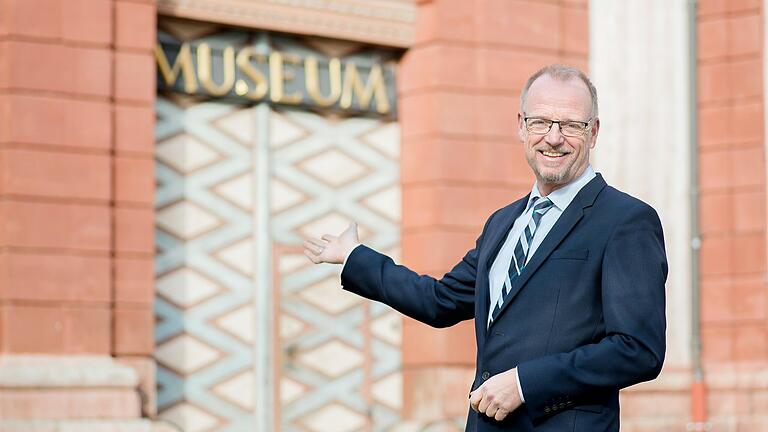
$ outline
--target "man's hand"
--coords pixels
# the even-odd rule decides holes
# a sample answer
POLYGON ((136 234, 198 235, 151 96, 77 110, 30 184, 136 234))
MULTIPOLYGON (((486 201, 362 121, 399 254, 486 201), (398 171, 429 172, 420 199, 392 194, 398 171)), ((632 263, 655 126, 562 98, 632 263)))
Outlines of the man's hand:
POLYGON ((499 421, 503 420, 507 415, 519 407, 522 403, 518 391, 518 385, 516 377, 516 368, 514 368, 490 378, 474 391, 470 393, 470 404, 473 410, 499 421))
POLYGON ((303 242, 304 253, 314 264, 325 263, 330 263, 339 264, 343 263, 348 254, 359 242, 357 228, 357 224, 353 221, 343 233, 338 236, 324 234, 321 239, 311 238, 303 242))

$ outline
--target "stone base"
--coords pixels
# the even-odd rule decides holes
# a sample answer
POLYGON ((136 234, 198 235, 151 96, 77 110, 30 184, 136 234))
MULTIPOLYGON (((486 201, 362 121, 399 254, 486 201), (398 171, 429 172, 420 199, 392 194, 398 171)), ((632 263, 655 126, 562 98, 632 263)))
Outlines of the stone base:
POLYGON ((59 421, 55 420, 0 420, 0 432, 181 432, 181 430, 170 424, 165 422, 158 422, 147 420, 63 420, 59 421))
POLYGON ((132 367, 119 363, 109 356, 2 355, 0 362, 0 431, 101 431, 156 431, 154 423, 142 419, 141 401, 138 375, 132 367))

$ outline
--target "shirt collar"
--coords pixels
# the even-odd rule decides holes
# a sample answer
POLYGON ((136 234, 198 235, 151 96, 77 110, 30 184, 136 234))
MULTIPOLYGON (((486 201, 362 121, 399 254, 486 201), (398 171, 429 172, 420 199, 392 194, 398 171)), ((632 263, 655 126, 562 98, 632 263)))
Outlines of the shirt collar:
MULTIPOLYGON (((588 165, 584 172, 576 179, 570 183, 550 193, 548 197, 560 211, 564 211, 583 187, 597 175, 591 165, 588 165)), ((541 197, 538 187, 538 181, 536 181, 533 186, 530 194, 526 210, 529 209, 533 201, 541 197)))

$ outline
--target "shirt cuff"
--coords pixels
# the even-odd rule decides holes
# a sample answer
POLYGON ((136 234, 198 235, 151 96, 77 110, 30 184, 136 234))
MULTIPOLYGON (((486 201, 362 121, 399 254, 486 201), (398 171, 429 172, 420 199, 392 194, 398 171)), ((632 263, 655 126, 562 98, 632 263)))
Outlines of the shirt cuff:
POLYGON ((517 368, 515 368, 515 371, 517 386, 518 393, 522 403, 525 403, 524 394, 523 396, 522 386, 519 379, 519 374, 517 368))
POLYGON ((351 254, 357 247, 361 245, 361 243, 357 243, 359 244, 354 245, 347 253, 342 264, 341 272, 343 273, 344 267, 345 266, 348 259, 351 254))

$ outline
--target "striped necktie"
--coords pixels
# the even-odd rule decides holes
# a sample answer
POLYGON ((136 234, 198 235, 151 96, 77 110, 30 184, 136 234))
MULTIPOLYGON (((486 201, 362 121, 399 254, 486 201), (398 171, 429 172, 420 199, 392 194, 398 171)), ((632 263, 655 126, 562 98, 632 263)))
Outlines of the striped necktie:
POLYGON ((542 218, 547 211, 552 208, 553 204, 547 197, 536 205, 537 196, 533 201, 534 205, 532 216, 519 239, 515 247, 512 261, 510 265, 508 283, 506 281, 492 312, 489 325, 496 319, 511 290, 511 282, 521 274, 526 264, 531 243, 536 230, 540 224, 542 218))

